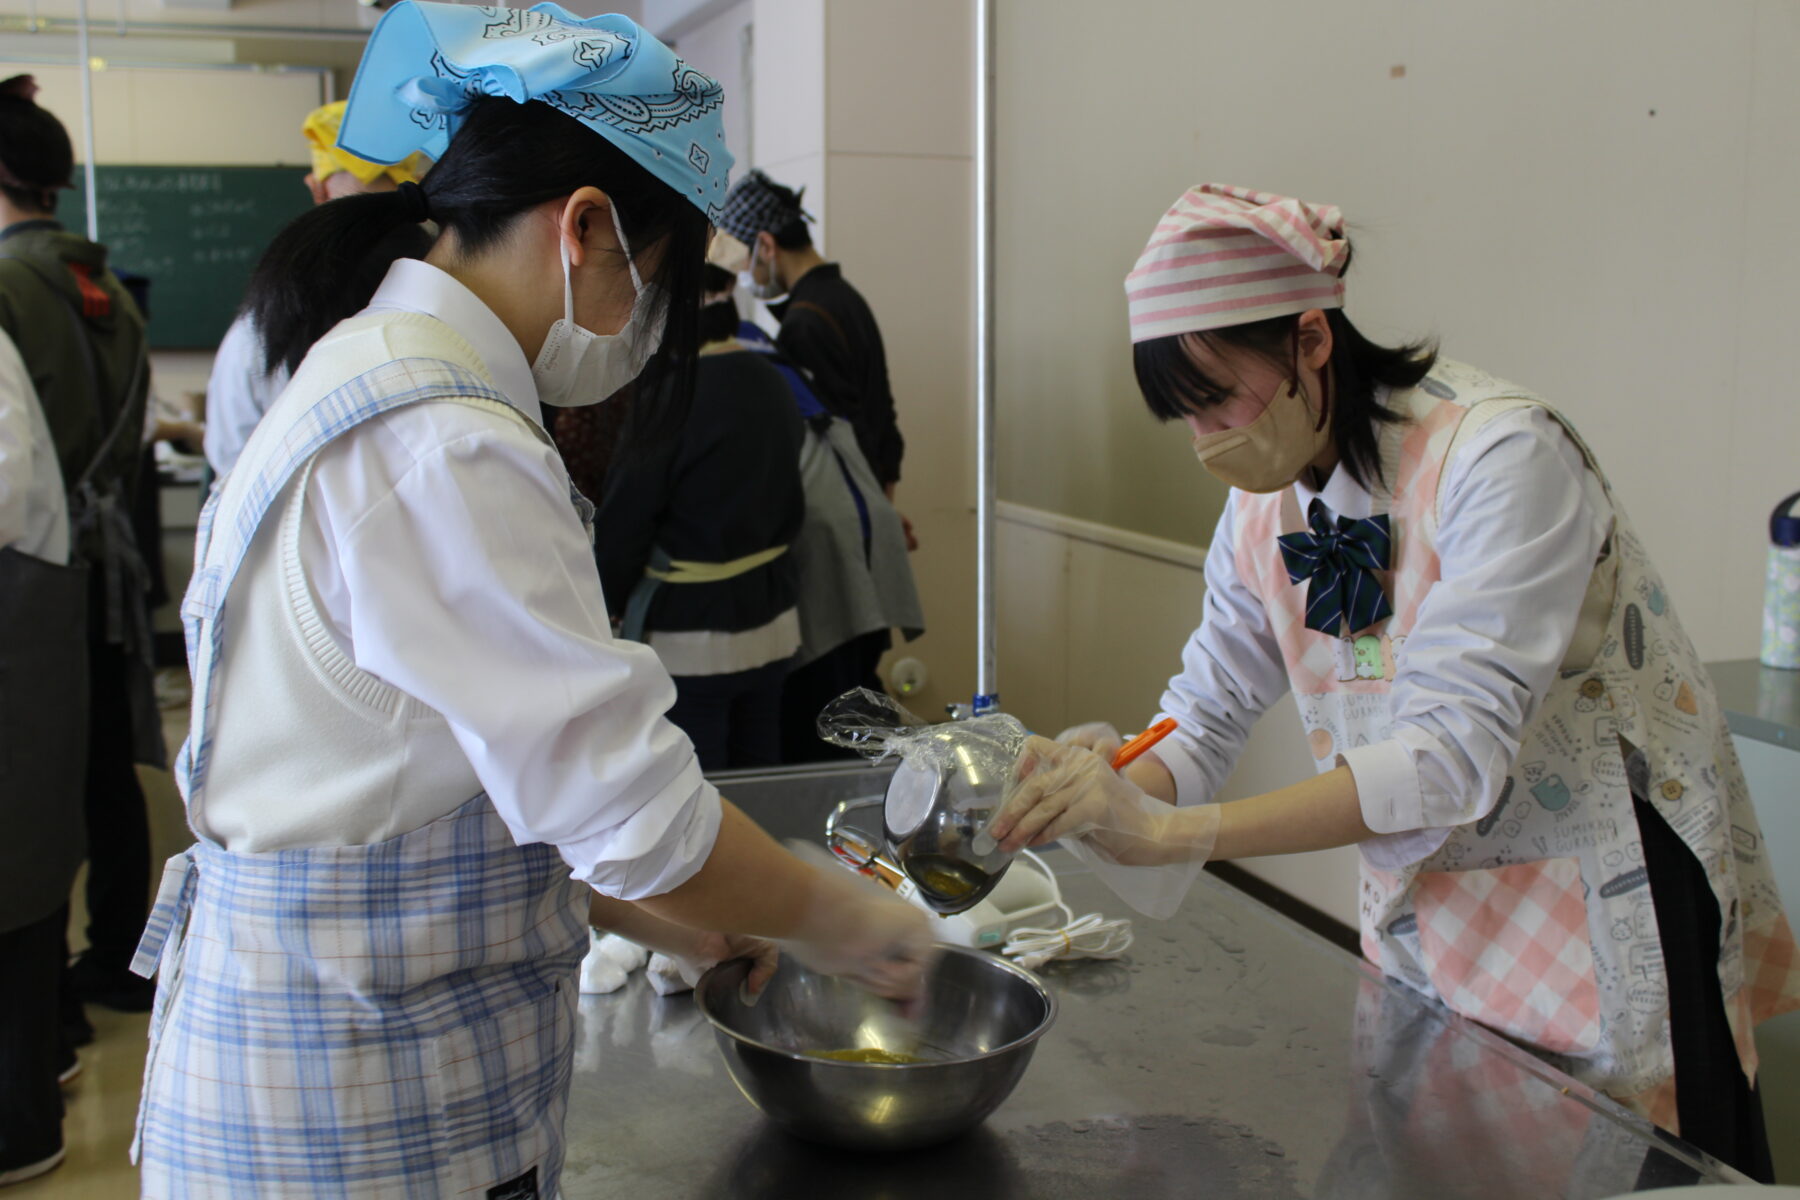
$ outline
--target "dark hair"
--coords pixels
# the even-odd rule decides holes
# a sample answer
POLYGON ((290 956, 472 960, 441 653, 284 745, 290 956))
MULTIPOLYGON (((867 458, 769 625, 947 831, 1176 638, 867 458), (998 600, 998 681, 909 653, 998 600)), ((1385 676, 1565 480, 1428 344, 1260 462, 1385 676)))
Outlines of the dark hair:
POLYGON ((795 217, 780 229, 770 231, 778 247, 784 250, 795 250, 807 248, 813 245, 807 221, 802 217, 795 217))
POLYGON ((0 184, 0 191, 14 207, 36 212, 54 213, 56 206, 56 192, 70 184, 74 162, 72 146, 65 128, 55 115, 37 105, 30 97, 36 86, 17 77, 0 85, 0 129, 0 164, 19 186, 0 184))
MULTIPOLYGON (((739 310, 728 294, 723 300, 704 306, 700 311, 698 337, 702 344, 730 339, 736 335, 740 322, 739 310)), ((714 294, 727 291, 735 284, 735 275, 709 262, 702 273, 704 294, 714 294)))
POLYGON ((769 180, 765 176, 763 181, 767 189, 780 203, 775 211, 788 211, 795 214, 780 227, 767 230, 774 239, 778 247, 785 250, 797 250, 812 246, 808 222, 804 215, 801 192, 769 180))
MULTIPOLYGON (((1436 363, 1436 346, 1428 338, 1391 348, 1367 339, 1340 309, 1324 310, 1334 343, 1327 369, 1333 440, 1340 459, 1353 480, 1363 487, 1385 482, 1380 461, 1378 425, 1405 419, 1379 403, 1377 388, 1400 390, 1415 387, 1436 363)), ((1137 343, 1134 347, 1134 369, 1139 388, 1151 413, 1162 421, 1176 420, 1219 404, 1231 393, 1231 385, 1210 375, 1189 351, 1193 341, 1213 348, 1228 346, 1256 353, 1271 363, 1297 371, 1294 352, 1301 313, 1196 333, 1174 334, 1137 343)))
MULTIPOLYGON (((664 339, 645 376, 672 376, 679 394, 690 387, 708 223, 704 215, 676 191, 586 125, 538 100, 519 104, 503 97, 472 97, 460 128, 422 186, 432 220, 455 234, 461 251, 477 254, 502 240, 522 212, 585 186, 597 186, 612 199, 634 256, 660 244, 664 249, 657 270, 645 283, 655 286, 667 310, 664 339)), ((404 189, 342 197, 314 208, 289 224, 266 250, 252 277, 244 305, 265 341, 270 363, 297 362, 331 327, 367 306, 380 279, 357 272, 383 238, 419 220, 416 196, 404 189)))

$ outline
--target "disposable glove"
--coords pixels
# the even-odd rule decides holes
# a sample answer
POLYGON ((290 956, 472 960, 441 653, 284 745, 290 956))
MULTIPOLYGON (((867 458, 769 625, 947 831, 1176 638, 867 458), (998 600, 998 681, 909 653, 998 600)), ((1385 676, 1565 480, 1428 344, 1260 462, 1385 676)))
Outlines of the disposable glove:
POLYGON ((884 888, 845 869, 826 851, 810 844, 793 844, 790 849, 815 867, 815 881, 802 918, 781 948, 812 969, 845 978, 878 995, 906 1003, 922 996, 926 976, 937 955, 928 914, 884 888))
POLYGON ((668 995, 692 989, 707 970, 721 962, 742 958, 751 959, 753 966, 745 983, 744 996, 747 1003, 754 1004, 774 974, 779 963, 779 948, 773 941, 751 936, 709 932, 695 934, 694 944, 684 953, 657 952, 649 961, 646 977, 658 995, 668 995))
POLYGON ((1124 744, 1123 737, 1114 726, 1106 722, 1090 722, 1068 728, 1057 736, 1056 742, 1086 748, 1109 764, 1124 744))
POLYGON ((1006 853, 1059 841, 1085 862, 1126 902, 1150 917, 1172 916, 1213 851, 1221 819, 1218 805, 1177 807, 1151 797, 1110 767, 1108 760, 1082 747, 1033 736, 1025 744, 1015 764, 1008 794, 989 829, 1006 853))

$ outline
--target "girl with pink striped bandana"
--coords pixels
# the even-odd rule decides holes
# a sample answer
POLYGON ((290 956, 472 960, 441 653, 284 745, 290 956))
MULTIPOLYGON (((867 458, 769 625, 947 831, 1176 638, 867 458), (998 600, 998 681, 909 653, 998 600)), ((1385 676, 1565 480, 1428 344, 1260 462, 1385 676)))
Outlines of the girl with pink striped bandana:
POLYGON ((1152 413, 1188 425, 1200 464, 1233 488, 1207 555, 1205 609, 1157 714, 1176 718, 1179 730, 1119 774, 1106 765, 1121 741, 1110 725, 1086 724, 1024 748, 1013 795, 991 829, 1005 850, 1062 839, 1128 901, 1152 916, 1169 916, 1205 861, 1359 846, 1363 952, 1389 975, 1534 1049, 1566 1071, 1757 1178, 1772 1176, 1756 1081, 1755 1024, 1800 1006, 1800 964, 1724 717, 1666 589, 1589 449, 1565 417, 1530 392, 1416 344, 1393 348, 1370 342, 1343 313, 1350 249, 1337 208, 1213 183, 1187 191, 1161 219, 1126 283, 1136 374, 1152 413), (1302 717, 1316 777, 1266 794, 1215 804, 1256 719, 1291 689, 1302 717))

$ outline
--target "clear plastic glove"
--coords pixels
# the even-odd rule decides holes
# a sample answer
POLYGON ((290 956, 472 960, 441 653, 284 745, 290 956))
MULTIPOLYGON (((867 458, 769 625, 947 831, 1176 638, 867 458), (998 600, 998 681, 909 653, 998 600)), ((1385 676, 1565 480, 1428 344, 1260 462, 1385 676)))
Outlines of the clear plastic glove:
POLYGON ((1057 735, 1056 742, 1085 748, 1109 763, 1123 746, 1125 740, 1114 726, 1106 722, 1089 722, 1070 727, 1057 735))
POLYGON ((1221 819, 1218 805, 1177 807, 1150 796, 1110 767, 1108 760, 1081 746, 1032 737, 1025 744, 1015 764, 1009 793, 989 828, 1004 852, 1060 841, 1086 863, 1125 901, 1150 917, 1172 916, 1213 851, 1221 819))
POLYGON ((846 870, 822 847, 794 842, 789 848, 815 868, 816 881, 801 920, 782 948, 808 967, 824 973, 841 976, 878 995, 905 1003, 922 997, 926 976, 937 955, 929 915, 883 888, 846 870))

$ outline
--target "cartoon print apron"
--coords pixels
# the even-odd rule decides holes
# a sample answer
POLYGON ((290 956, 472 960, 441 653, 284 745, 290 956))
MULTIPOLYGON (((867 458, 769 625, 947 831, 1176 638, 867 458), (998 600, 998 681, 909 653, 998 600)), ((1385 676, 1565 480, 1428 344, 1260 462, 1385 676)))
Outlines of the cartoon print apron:
MULTIPOLYGON (((1741 1065, 1755 1079, 1754 1024, 1800 1005, 1800 961, 1778 897, 1742 772, 1705 671, 1631 525, 1615 504, 1615 528, 1591 583, 1569 656, 1527 729, 1494 808, 1472 824, 1453 828, 1434 850, 1431 834, 1392 834, 1362 843, 1360 918, 1364 952, 1387 973, 1543 1053, 1571 1074, 1675 1131, 1673 1069, 1661 945, 1628 778, 1625 742, 1650 801, 1705 868, 1725 925, 1718 974, 1741 1065)), ((1374 509, 1391 515, 1394 569, 1383 577, 1395 614, 1351 640, 1308 630, 1303 623, 1306 584, 1290 584, 1275 537, 1304 528, 1295 492, 1237 496, 1237 565, 1270 614, 1318 770, 1333 769, 1341 750, 1392 736, 1391 682, 1405 664, 1405 638, 1441 568, 1434 547, 1444 465, 1480 425, 1522 405, 1548 406, 1527 392, 1462 364, 1442 360, 1420 386, 1389 401, 1412 420, 1385 427, 1381 449, 1390 492, 1376 494, 1374 509)))
MULTIPOLYGON (((134 1155, 146 1197, 485 1197, 489 1200, 552 1200, 557 1194, 576 1020, 576 969, 587 947, 587 895, 551 845, 517 845, 487 797, 479 794, 442 819, 376 844, 238 854, 207 838, 170 862, 133 970, 159 978, 134 1155)), ((201 518, 197 572, 183 607, 195 682, 194 727, 179 763, 191 820, 200 827, 227 592, 271 504, 329 441, 373 417, 422 401, 454 402, 525 419, 469 368, 417 356, 376 366, 295 415, 280 403, 270 417, 289 421, 283 438, 263 441, 243 501, 220 513, 221 487, 201 518)), ((384 345, 407 338, 392 328, 384 345)))

